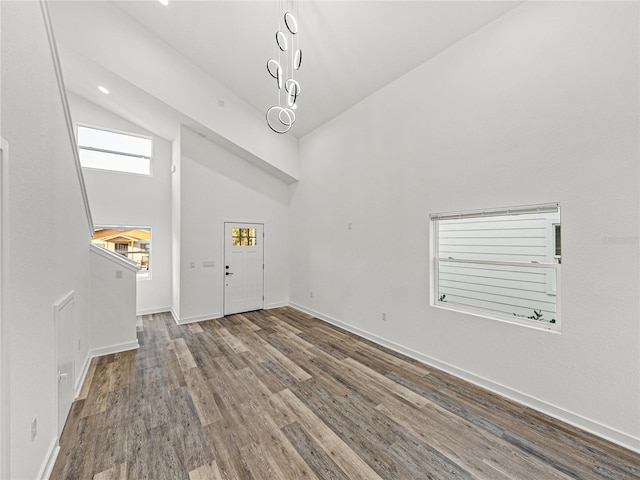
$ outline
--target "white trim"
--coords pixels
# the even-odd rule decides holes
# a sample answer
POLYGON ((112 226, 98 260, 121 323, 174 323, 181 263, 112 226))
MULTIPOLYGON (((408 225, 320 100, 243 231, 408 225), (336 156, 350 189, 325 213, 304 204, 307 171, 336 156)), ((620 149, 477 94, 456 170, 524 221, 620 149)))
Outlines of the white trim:
POLYGON ((132 350, 139 349, 139 344, 137 339, 134 341, 128 342, 90 350, 88 356, 89 354, 90 359, 106 355, 132 350))
POLYGON ((91 237, 94 232, 94 227, 81 165, 77 148, 76 138, 64 81, 62 69, 54 33, 47 2, 46 0, 40 0, 40 4, 52 58, 54 70, 56 75, 58 89, 60 96, 66 124, 69 141, 72 147, 72 153, 80 188, 91 237))
POLYGON ((139 270, 136 264, 132 261, 122 255, 116 253, 111 251, 97 246, 93 244, 90 244, 90 252, 96 254, 125 268, 137 274, 139 270))
MULTIPOLYGON (((94 243, 93 242, 93 236, 91 244, 97 247, 112 253, 115 253, 124 259, 130 262, 136 266, 136 279, 141 281, 152 280, 152 262, 151 262, 153 246, 152 233, 153 228, 149 225, 119 225, 99 224, 94 226, 94 231, 101 229, 128 230, 148 230, 150 236, 149 240, 148 261, 148 269, 146 270, 138 268, 136 263, 125 256, 102 247, 94 243)), ((127 237, 126 235, 122 235, 122 237, 133 239, 133 237, 127 237)))
POLYGON ((9 146, 7 141, 0 137, 0 176, 2 197, 0 201, 1 208, 0 213, 0 264, 1 268, 0 275, 0 478, 9 478, 10 445, 10 407, 8 391, 9 351, 10 346, 6 344, 3 324, 3 320, 6 316, 5 311, 5 299, 7 284, 7 275, 8 269, 5 262, 9 259, 8 248, 8 237, 7 233, 9 188, 8 175, 8 164, 9 146))
POLYGON ((93 130, 125 136, 131 137, 135 137, 150 141, 152 151, 150 156, 140 154, 122 150, 112 150, 104 148, 89 146, 91 145, 82 145, 79 140, 76 148, 105 153, 114 154, 138 158, 142 158, 152 160, 153 156, 153 137, 146 135, 141 135, 133 133, 115 130, 103 127, 93 126, 81 123, 75 123, 75 129, 76 135, 79 136, 79 127, 88 130, 93 130))
POLYGON ((268 310, 288 306, 290 305, 289 302, 285 302, 277 302, 266 304, 264 306, 264 310, 268 310))
MULTIPOLYGON (((101 153, 126 156, 136 158, 140 158, 148 160, 151 160, 151 156, 130 153, 123 151, 113 150, 95 147, 88 146, 84 146, 79 144, 77 149, 83 150, 101 153)), ((134 173, 120 170, 108 169, 104 168, 92 167, 99 170, 104 170, 120 172, 125 173, 134 173)), ((141 174, 144 175, 149 176, 149 174, 141 174)))
MULTIPOLYGON (((444 257, 440 255, 440 221, 467 219, 476 220, 488 217, 498 217, 536 214, 544 219, 547 235, 552 224, 547 215, 538 215, 544 213, 556 213, 560 216, 560 203, 552 203, 455 212, 430 214, 429 219, 430 232, 429 239, 430 244, 429 271, 430 284, 429 295, 429 306, 439 308, 483 318, 537 329, 554 333, 561 333, 561 309, 560 305, 561 265, 555 262, 519 261, 485 260, 474 258, 455 258, 451 256, 444 257), (481 265, 515 267, 527 269, 536 268, 550 270, 545 275, 546 279, 551 272, 555 277, 556 288, 554 294, 555 311, 553 319, 538 321, 516 313, 510 314, 494 310, 487 307, 473 306, 446 300, 441 301, 440 276, 440 267, 442 263, 454 263, 481 265)), ((547 284, 544 291, 548 294, 547 284)))
MULTIPOLYGON (((222 256, 221 265, 226 265, 226 240, 226 224, 253 225, 262 225, 262 259, 263 263, 262 278, 262 304, 261 309, 265 309, 266 273, 266 240, 267 236, 266 231, 266 223, 263 221, 246 221, 224 220, 223 219, 221 232, 222 238, 222 256)), ((222 267, 220 277, 221 277, 222 299, 222 313, 221 317, 225 315, 226 290, 225 279, 225 275, 226 269, 222 267)), ((235 312, 239 314, 243 312, 235 312)))
POLYGON ((485 217, 515 215, 558 212, 559 208, 559 202, 541 204, 520 206, 471 210, 454 212, 438 213, 430 214, 431 221, 438 220, 458 219, 467 218, 481 218, 485 217))
POLYGON ((428 221, 429 229, 429 260, 427 265, 430 278, 430 282, 429 285, 433 287, 429 289, 429 305, 434 305, 439 299, 439 293, 440 289, 439 284, 439 265, 437 248, 439 236, 439 222, 433 221, 428 221))
MULTIPOLYGON (((134 341, 97 349, 93 349, 88 352, 81 372, 74 386, 74 403, 78 397, 82 389, 92 359, 98 357, 130 350, 139 349, 138 340, 134 341)), ((39 480, 48 480, 51 474, 60 450, 59 439, 56 435, 50 446, 36 478, 39 480)), ((68 299, 64 304, 68 303, 68 299)))
MULTIPOLYGON (((153 146, 154 136, 151 134, 146 134, 134 133, 129 131, 121 130, 105 127, 101 125, 81 122, 75 122, 74 132, 78 133, 76 128, 81 127, 96 130, 106 131, 107 132, 129 136, 141 138, 151 140, 153 146)), ((152 159, 153 157, 153 147, 152 149, 152 153, 151 157, 146 157, 152 159)), ((79 144, 77 148, 82 148, 79 144)), ((147 131, 140 127, 137 128, 147 131)), ((123 152, 116 152, 114 153, 125 153, 123 152)))
MULTIPOLYGON (((138 173, 119 170, 93 167, 83 167, 81 168, 104 172, 109 172, 127 175, 135 175, 147 177, 153 177, 153 166, 154 152, 156 147, 154 137, 149 135, 134 133, 126 131, 111 129, 106 127, 82 123, 75 123, 74 128, 74 133, 77 139, 78 127, 81 127, 94 130, 98 130, 122 135, 136 137, 151 140, 152 151, 150 157, 132 154, 119 151, 110 151, 111 153, 135 157, 141 157, 149 160, 149 173, 138 173)), ((101 149, 93 149, 90 147, 83 147, 78 143, 77 148, 86 150, 103 150, 101 149)))
POLYGON ((167 306, 168 307, 157 307, 140 310, 136 311, 136 316, 140 316, 147 315, 162 313, 167 313, 171 311, 171 307, 167 306))
POLYGON ((60 449, 58 438, 54 438, 50 446, 47 451, 44 461, 40 468, 36 478, 39 480, 48 480, 52 472, 56 460, 59 453, 60 449))
POLYGON ((82 386, 84 382, 89 369, 92 358, 88 351, 84 363, 82 369, 80 373, 77 377, 76 382, 74 386, 74 395, 76 400, 82 390, 82 386))
POLYGON ((429 306, 432 307, 478 317, 492 321, 496 321, 511 324, 520 327, 530 328, 546 332, 561 335, 559 322, 553 323, 535 320, 524 317, 518 317, 500 313, 501 312, 493 312, 465 305, 453 304, 455 306, 450 306, 445 302, 438 301, 429 306))
POLYGON ((91 350, 86 355, 82 370, 78 376, 75 386, 75 398, 77 399, 81 391, 92 360, 94 358, 106 355, 132 350, 138 349, 139 345, 138 340, 134 341, 91 350))
POLYGON ((176 324, 181 325, 185 325, 185 324, 201 322, 201 321, 214 320, 223 317, 222 313, 218 312, 206 315, 195 316, 191 317, 181 318, 178 317, 172 309, 171 311, 172 315, 176 324))
MULTIPOLYGON (((545 248, 546 256, 549 258, 553 258, 557 265, 561 265, 561 256, 556 256, 555 253, 556 246, 555 239, 556 226, 561 227, 561 219, 557 221, 548 218, 545 223, 546 243, 545 248)), ((551 296, 557 296, 557 286, 559 283, 556 274, 553 272, 548 272, 545 276, 546 284, 546 293, 551 296)))
POLYGON ((440 370, 485 389, 538 411, 640 454, 640 437, 636 437, 547 402, 470 372, 385 339, 295 303, 290 303, 291 307, 348 331, 373 342, 440 370))
POLYGON ((555 263, 535 262, 537 263, 529 262, 505 261, 499 261, 472 259, 468 259, 448 257, 435 257, 439 262, 462 263, 467 263, 485 265, 512 266, 524 268, 547 268, 559 270, 561 265, 555 263))
POLYGON ((54 304, 54 310, 56 317, 60 310, 61 310, 69 303, 74 300, 75 292, 74 290, 71 290, 64 296, 54 304))
MULTIPOLYGON (((56 424, 56 434, 61 433, 61 428, 59 414, 59 401, 60 391, 59 393, 60 383, 58 377, 59 373, 58 369, 60 362, 58 347, 59 341, 59 333, 60 326, 59 321, 60 317, 59 312, 69 304, 73 304, 75 300, 75 291, 72 290, 54 304, 54 337, 55 341, 54 346, 54 354, 53 371, 55 398, 56 424)), ((75 392, 75 361, 73 361, 71 375, 74 394, 75 392)), ((71 345, 75 346, 75 336, 72 331, 72 338, 71 345)), ((75 332, 75 309, 74 314, 72 329, 75 332)), ((71 408, 70 405, 65 417, 65 423, 71 408)))

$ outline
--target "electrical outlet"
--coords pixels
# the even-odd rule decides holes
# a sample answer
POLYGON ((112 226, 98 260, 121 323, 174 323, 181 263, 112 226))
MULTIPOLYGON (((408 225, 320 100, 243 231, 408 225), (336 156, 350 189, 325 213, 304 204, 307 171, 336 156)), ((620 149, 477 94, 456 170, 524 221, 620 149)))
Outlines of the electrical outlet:
POLYGON ((387 321, 387 316, 386 312, 382 312, 382 321, 386 321, 385 322, 387 321))
POLYGON ((348 223, 347 225, 347 229, 350 230, 352 230, 352 223, 348 223))
POLYGON ((191 269, 195 268, 196 265, 195 262, 190 262, 190 267, 191 269))
POLYGON ((34 417, 31 423, 31 441, 33 442, 37 435, 37 417, 34 417))
POLYGON ((310 291, 310 298, 313 298, 314 294, 313 295, 313 291, 310 291))
POLYGON ((115 275, 116 278, 119 279, 123 278, 123 271, 121 270, 116 270, 115 275))

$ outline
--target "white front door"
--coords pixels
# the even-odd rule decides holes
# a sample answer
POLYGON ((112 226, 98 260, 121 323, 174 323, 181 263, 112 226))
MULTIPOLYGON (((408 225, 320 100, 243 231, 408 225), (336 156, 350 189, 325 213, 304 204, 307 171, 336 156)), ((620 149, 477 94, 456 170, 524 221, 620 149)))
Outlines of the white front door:
POLYGON ((263 233, 264 229, 263 224, 241 223, 225 223, 225 228, 224 303, 224 314, 228 315, 243 312, 262 309, 264 302, 264 250, 263 245, 264 237, 263 233))

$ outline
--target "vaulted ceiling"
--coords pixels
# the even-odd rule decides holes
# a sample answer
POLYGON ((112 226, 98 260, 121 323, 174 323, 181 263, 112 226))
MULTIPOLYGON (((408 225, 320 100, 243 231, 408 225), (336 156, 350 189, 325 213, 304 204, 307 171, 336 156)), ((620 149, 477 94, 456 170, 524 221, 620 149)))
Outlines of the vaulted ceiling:
MULTIPOLYGON (((108 101, 96 88, 96 83, 110 83, 114 73, 120 80, 131 81, 124 72, 114 70, 105 57, 106 53, 85 48, 94 44, 88 36, 119 35, 123 28, 145 30, 169 49, 183 57, 256 110, 260 116, 277 101, 277 88, 265 69, 268 58, 276 56, 275 31, 282 26, 282 13, 289 9, 296 14, 300 29, 296 39, 303 52, 303 63, 298 79, 302 87, 297 120, 291 132, 298 137, 303 136, 371 94, 517 6, 519 2, 487 1, 206 1, 170 0, 167 7, 154 0, 141 1, 83 2, 53 1, 51 9, 68 85, 71 90, 99 103, 117 103, 117 110, 145 108, 137 103, 154 103, 151 99, 133 101, 114 87, 108 101), (103 15, 106 10, 115 10, 112 15, 103 15)), ((152 69, 159 83, 172 76, 171 65, 160 66, 133 45, 123 51, 115 42, 113 46, 131 69, 152 69)), ((145 116, 144 112, 132 111, 132 117, 145 116)), ((219 102, 234 101, 220 94, 219 102)), ((411 96, 412 92, 398 92, 398 96, 411 96)))
MULTIPOLYGON (((375 92, 518 6, 522 2, 502 1, 315 1, 215 1, 169 0, 166 6, 157 1, 57 0, 49 4, 67 89, 170 141, 176 139, 181 124, 288 183, 299 180, 298 140, 375 92), (274 32, 283 28, 283 13, 292 10, 298 21, 297 46, 303 50, 303 65, 295 75, 301 86, 295 125, 287 135, 279 135, 268 129, 264 113, 279 100, 276 82, 267 72, 267 60, 278 55, 274 32), (109 89, 109 95, 98 92, 99 84, 109 89)), ((397 97, 410 98, 413 92, 398 90, 397 97)))

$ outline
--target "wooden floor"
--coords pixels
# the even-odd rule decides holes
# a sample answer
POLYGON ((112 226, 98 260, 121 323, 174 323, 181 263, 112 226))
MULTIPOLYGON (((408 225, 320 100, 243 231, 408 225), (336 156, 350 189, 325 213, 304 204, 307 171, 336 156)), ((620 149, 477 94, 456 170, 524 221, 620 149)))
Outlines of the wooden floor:
POLYGON ((141 349, 93 359, 79 399, 74 403, 61 440, 61 448, 51 479, 233 479, 297 480, 308 479, 522 479, 640 479, 640 456, 375 345, 290 308, 281 308, 177 327, 169 314, 144 316, 139 336, 141 349))

